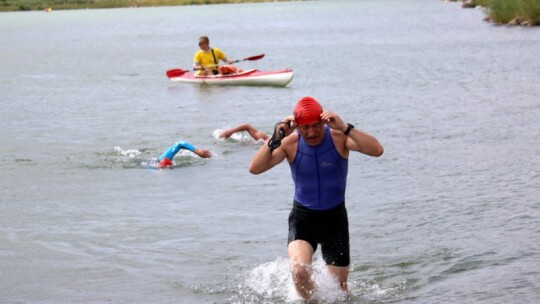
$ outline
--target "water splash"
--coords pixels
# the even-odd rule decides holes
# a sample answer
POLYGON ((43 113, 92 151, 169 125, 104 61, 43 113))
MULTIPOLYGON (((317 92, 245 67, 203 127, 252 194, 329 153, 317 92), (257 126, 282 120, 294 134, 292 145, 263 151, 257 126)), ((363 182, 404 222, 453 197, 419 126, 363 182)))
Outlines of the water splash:
MULTIPOLYGON (((287 258, 278 257, 275 261, 264 263, 250 270, 241 277, 240 283, 234 288, 233 295, 227 299, 227 303, 305 303, 295 290, 290 271, 290 264, 287 258)), ((399 298, 407 287, 408 282, 405 280, 387 287, 379 282, 372 280, 349 280, 349 293, 342 291, 339 286, 338 280, 330 274, 324 260, 319 256, 315 256, 312 268, 312 278, 316 286, 312 299, 318 304, 331 303, 380 303, 391 302, 399 298)))
MULTIPOLYGON (((270 302, 303 303, 301 298, 295 290, 290 271, 290 264, 288 259, 279 257, 275 261, 264 263, 256 267, 247 273, 238 287, 238 291, 233 297, 228 300, 232 303, 253 303, 270 302)), ((338 282, 329 272, 327 267, 322 259, 316 259, 312 266, 312 278, 318 288, 312 297, 319 303, 344 303, 347 299, 347 293, 341 290, 338 282)))
POLYGON ((114 150, 117 154, 124 156, 127 156, 132 158, 138 156, 142 154, 142 152, 138 150, 134 149, 132 149, 124 150, 119 147, 115 147, 114 150))
POLYGON ((256 267, 247 274, 244 283, 245 287, 256 295, 261 299, 276 299, 291 300, 300 299, 295 293, 291 276, 289 270, 289 263, 288 259, 278 258, 276 261, 265 263, 256 267))

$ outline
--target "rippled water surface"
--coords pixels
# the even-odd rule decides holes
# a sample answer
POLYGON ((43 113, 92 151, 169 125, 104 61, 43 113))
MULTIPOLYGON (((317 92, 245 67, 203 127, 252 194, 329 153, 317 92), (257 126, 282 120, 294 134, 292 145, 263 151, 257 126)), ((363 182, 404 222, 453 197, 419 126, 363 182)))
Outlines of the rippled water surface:
POLYGON ((287 220, 293 189, 288 167, 285 163, 260 176, 250 176, 246 167, 259 145, 243 134, 225 141, 217 138, 218 131, 246 121, 269 133, 274 123, 289 114, 298 98, 310 94, 345 120, 376 136, 386 148, 382 158, 351 155, 347 195, 351 237, 351 296, 347 299, 336 288, 317 252, 314 273, 321 303, 540 303, 540 96, 539 73, 540 29, 496 26, 484 22, 481 10, 462 10, 455 4, 438 1, 401 0, 369 1, 324 1, 96 10, 0 13, 0 303, 278 303, 298 301, 290 277, 286 252, 287 220), (240 67, 266 70, 292 68, 296 76, 286 88, 252 87, 203 87, 169 82, 164 71, 173 68, 190 68, 199 35, 209 35, 212 43, 235 59, 266 53, 260 61, 238 63, 240 67), (213 159, 201 159, 185 151, 177 155, 175 170, 149 170, 154 159, 172 143, 183 139, 215 153, 213 159))

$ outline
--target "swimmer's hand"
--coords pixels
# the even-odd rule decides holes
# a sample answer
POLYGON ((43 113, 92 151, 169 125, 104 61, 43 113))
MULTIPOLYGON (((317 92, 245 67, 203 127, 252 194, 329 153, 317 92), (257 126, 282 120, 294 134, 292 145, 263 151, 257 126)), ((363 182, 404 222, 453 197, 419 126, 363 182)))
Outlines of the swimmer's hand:
POLYGON ((213 155, 212 154, 209 150, 203 149, 195 149, 194 153, 198 155, 199 157, 204 158, 209 158, 213 155))
POLYGON ((335 130, 345 131, 346 130, 348 126, 339 116, 332 112, 328 111, 321 113, 321 118, 323 122, 331 128, 335 130))
POLYGON ((219 134, 219 138, 224 138, 226 139, 230 137, 233 133, 231 130, 226 130, 224 131, 219 134))
POLYGON ((277 124, 275 128, 278 133, 279 133, 280 137, 280 139, 282 139, 289 135, 296 129, 296 125, 294 123, 294 116, 290 115, 277 124))

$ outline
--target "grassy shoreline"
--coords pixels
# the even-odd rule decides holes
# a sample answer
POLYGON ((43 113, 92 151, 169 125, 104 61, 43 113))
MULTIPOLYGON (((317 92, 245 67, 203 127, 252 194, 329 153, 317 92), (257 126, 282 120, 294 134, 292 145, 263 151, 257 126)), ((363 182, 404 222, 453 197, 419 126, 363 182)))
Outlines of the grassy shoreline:
POLYGON ((115 8, 128 7, 141 7, 164 6, 194 5, 215 4, 238 3, 275 2, 279 2, 292 1, 290 0, 44 0, 0 0, 0 12, 13 11, 36 11, 49 9, 56 10, 81 9, 115 8))
POLYGON ((486 21, 493 22, 499 24, 519 25, 528 26, 536 26, 540 25, 540 0, 472 0, 468 2, 473 6, 471 7, 480 6, 486 8, 486 21))
MULTIPOLYGON (((79 9, 114 8, 129 7, 175 6, 182 5, 196 5, 213 4, 271 2, 292 1, 290 0, 44 0, 0 0, 0 12, 13 11, 36 11, 49 9, 56 10, 79 9)), ((480 6, 486 8, 486 21, 502 24, 530 26, 536 26, 540 25, 540 0, 461 0, 463 7, 475 7, 480 6)), ((449 1, 459 1, 457 0, 446 0, 449 1)))

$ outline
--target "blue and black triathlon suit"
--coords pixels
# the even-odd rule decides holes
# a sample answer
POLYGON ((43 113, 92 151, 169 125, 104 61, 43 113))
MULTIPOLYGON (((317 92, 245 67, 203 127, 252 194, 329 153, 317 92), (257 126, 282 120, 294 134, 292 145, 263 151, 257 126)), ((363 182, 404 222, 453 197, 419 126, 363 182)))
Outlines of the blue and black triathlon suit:
POLYGON ((324 125, 325 134, 323 142, 317 146, 310 146, 298 134, 298 146, 294 161, 290 165, 292 176, 295 186, 294 204, 289 216, 289 230, 288 243, 297 240, 304 240, 310 243, 315 252, 317 245, 321 244, 322 255, 327 265, 342 266, 348 266, 350 262, 348 219, 344 201, 348 168, 348 159, 341 157, 335 147, 329 127, 324 125))

